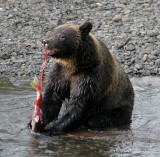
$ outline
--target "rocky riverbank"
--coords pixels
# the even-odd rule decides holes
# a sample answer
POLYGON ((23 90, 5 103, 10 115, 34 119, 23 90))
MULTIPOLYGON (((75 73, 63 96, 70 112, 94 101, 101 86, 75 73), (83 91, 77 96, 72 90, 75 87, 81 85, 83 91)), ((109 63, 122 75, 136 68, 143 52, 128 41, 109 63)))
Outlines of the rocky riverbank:
MULTIPOLYGON (((70 0, 66 1, 60 0, 0 0, 0 45, 0 76, 7 76, 13 81, 21 79, 32 79, 36 75, 40 75, 41 71, 43 56, 41 41, 48 38, 50 33, 56 26, 57 21, 61 16, 65 23, 80 24, 87 20, 91 21, 93 24, 93 28, 92 33, 107 44, 110 50, 120 63, 127 73, 132 76, 160 75, 160 0, 139 0, 141 1, 133 0, 98 0, 100 1, 92 0, 70 0)), ((45 73, 47 75, 52 60, 49 59, 45 73)))

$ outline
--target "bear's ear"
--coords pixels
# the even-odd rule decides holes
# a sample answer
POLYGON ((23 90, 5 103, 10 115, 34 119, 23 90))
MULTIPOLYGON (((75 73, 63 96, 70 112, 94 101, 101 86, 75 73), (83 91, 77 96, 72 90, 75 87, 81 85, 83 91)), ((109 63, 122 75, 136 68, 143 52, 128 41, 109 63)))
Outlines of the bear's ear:
POLYGON ((82 24, 79 29, 80 29, 82 36, 85 37, 88 35, 92 28, 92 23, 90 22, 86 22, 82 24))
POLYGON ((60 18, 57 23, 57 27, 64 24, 61 18, 60 18))

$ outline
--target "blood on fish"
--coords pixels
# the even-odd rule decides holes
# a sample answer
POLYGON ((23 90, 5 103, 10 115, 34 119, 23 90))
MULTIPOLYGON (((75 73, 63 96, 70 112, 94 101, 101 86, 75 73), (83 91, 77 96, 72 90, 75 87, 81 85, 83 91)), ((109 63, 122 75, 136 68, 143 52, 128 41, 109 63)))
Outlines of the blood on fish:
POLYGON ((42 69, 41 82, 39 83, 38 79, 35 75, 34 81, 29 84, 37 91, 37 98, 35 102, 34 100, 35 107, 34 112, 32 116, 28 116, 28 118, 32 118, 31 119, 30 129, 35 132, 39 131, 42 124, 43 124, 42 115, 42 92, 41 94, 43 84, 44 76, 44 70, 47 60, 48 54, 48 50, 44 49, 45 53, 43 61, 42 69))

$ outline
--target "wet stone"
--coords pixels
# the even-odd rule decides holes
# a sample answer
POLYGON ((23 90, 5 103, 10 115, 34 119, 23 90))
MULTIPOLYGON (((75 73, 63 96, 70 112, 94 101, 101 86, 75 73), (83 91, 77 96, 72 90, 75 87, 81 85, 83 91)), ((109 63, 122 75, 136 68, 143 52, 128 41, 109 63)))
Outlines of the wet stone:
POLYGON ((148 55, 146 54, 145 54, 142 59, 144 62, 148 59, 148 55))
POLYGON ((39 3, 43 1, 41 0, 28 0, 26 1, 30 4, 39 3))
POLYGON ((147 35, 151 36, 151 37, 159 35, 159 31, 157 30, 148 30, 147 33, 147 35))
POLYGON ((132 70, 128 68, 124 70, 126 71, 125 72, 128 74, 132 73, 132 70))
POLYGON ((1 54, 0 55, 0 59, 6 59, 10 58, 10 54, 6 52, 1 54))
POLYGON ((124 14, 128 14, 132 11, 129 10, 126 10, 125 9, 124 14))
POLYGON ((122 17, 120 15, 117 15, 113 18, 113 22, 117 22, 122 21, 122 17))
POLYGON ((97 8, 98 7, 101 7, 103 5, 100 3, 96 3, 97 8))
POLYGON ((125 49, 128 51, 134 51, 135 49, 135 48, 134 44, 129 44, 125 46, 125 49))
POLYGON ((158 73, 157 69, 153 69, 152 71, 151 69, 151 74, 156 75, 158 73))
POLYGON ((155 62, 156 66, 159 67, 160 67, 160 59, 157 59, 155 62))
POLYGON ((116 3, 114 6, 117 8, 124 8, 127 7, 123 4, 120 4, 116 3))
POLYGON ((150 55, 148 56, 150 60, 155 60, 157 57, 153 55, 150 55))
POLYGON ((158 35, 157 38, 158 39, 160 40, 160 35, 158 35))
POLYGON ((24 59, 18 59, 20 60, 15 60, 12 62, 17 63, 23 63, 27 61, 24 59))
POLYGON ((160 54, 160 50, 156 50, 150 53, 155 56, 159 56, 160 54))
POLYGON ((75 0, 73 1, 77 4, 80 4, 85 1, 83 0, 75 0))
POLYGON ((143 68, 143 65, 141 64, 135 64, 135 68, 139 69, 138 70, 143 68))

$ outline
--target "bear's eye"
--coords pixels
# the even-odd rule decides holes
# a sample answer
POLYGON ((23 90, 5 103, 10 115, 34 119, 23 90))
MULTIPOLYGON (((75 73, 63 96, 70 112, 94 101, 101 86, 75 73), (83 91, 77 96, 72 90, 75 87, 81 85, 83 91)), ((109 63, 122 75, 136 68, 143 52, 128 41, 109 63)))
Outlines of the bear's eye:
POLYGON ((62 35, 59 36, 60 40, 65 40, 65 37, 62 35))

